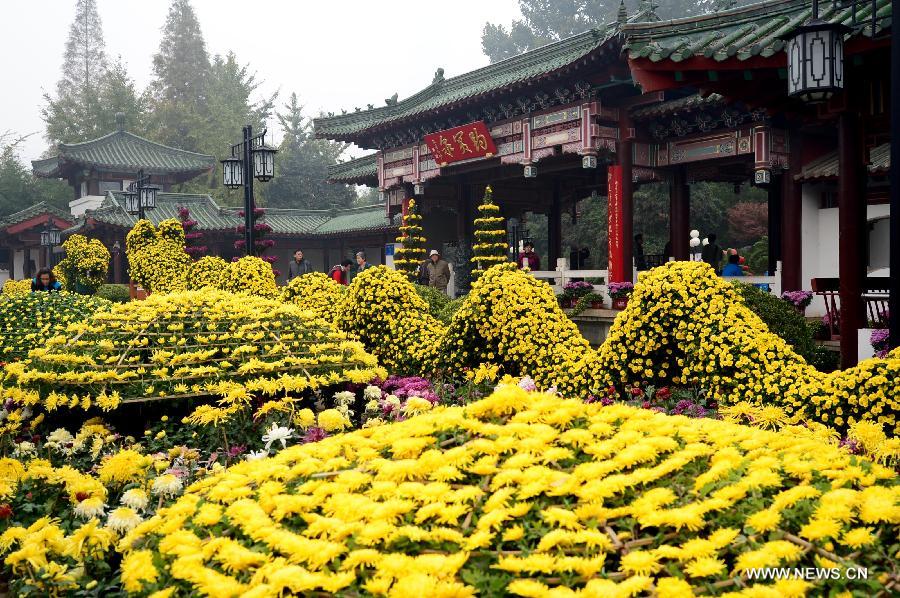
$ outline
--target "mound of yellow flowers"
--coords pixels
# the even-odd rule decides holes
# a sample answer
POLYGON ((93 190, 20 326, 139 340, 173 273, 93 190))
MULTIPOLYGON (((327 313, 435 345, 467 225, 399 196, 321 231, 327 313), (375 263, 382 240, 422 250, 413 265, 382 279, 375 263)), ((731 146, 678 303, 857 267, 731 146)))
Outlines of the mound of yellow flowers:
POLYGON ((66 255, 53 269, 55 276, 66 290, 84 293, 93 293, 101 285, 106 282, 109 265, 111 257, 108 248, 98 239, 89 239, 83 235, 73 234, 62 244, 66 255))
POLYGON ((30 350, 39 347, 43 347, 47 340, 65 331, 70 324, 81 322, 103 310, 109 310, 111 303, 98 297, 81 295, 67 292, 49 292, 31 293, 30 291, 22 294, 0 296, 0 361, 14 361, 26 358, 30 350))
POLYGON ((541 388, 555 387, 567 397, 584 396, 600 384, 595 365, 596 355, 575 325, 560 309, 551 286, 516 268, 515 264, 507 263, 487 270, 473 285, 470 293, 454 316, 441 348, 441 355, 453 366, 475 368, 482 364, 502 365, 509 375, 530 375, 541 388))
POLYGON ((222 288, 227 291, 238 293, 242 292, 272 299, 278 298, 280 294, 276 283, 273 269, 271 264, 256 256, 244 256, 228 265, 222 288))
POLYGON ((2 295, 21 295, 30 293, 32 281, 28 279, 18 281, 11 279, 4 281, 2 289, 2 295))
POLYGON ((161 221, 157 227, 147 220, 139 220, 126 237, 126 250, 129 263, 129 271, 133 280, 152 293, 164 293, 182 291, 186 289, 186 276, 191 260, 184 250, 185 240, 183 227, 180 221, 175 218, 161 221))
POLYGON ((198 290, 203 288, 207 288, 221 289, 224 279, 227 275, 230 264, 220 257, 216 256, 205 256, 189 264, 187 275, 187 287, 192 290, 198 290))
POLYGON ((386 374, 358 342, 350 341, 329 324, 292 305, 255 296, 207 289, 166 295, 152 294, 147 300, 118 305, 79 324, 72 324, 65 333, 48 340, 45 345, 32 351, 30 363, 7 364, 2 394, 24 406, 40 405, 50 411, 59 407, 113 409, 121 403, 159 399, 219 397, 238 410, 255 397, 279 397, 341 382, 363 383, 386 374))
POLYGON ((871 595, 897 582, 896 535, 900 517, 900 491, 895 472, 797 432, 770 432, 709 419, 691 419, 623 406, 601 407, 502 385, 489 398, 465 407, 440 408, 408 421, 367 429, 288 449, 269 459, 239 465, 193 484, 176 502, 134 529, 121 541, 123 587, 142 596, 167 587, 169 592, 217 596, 309 595, 318 591, 345 595, 372 594, 404 597, 498 595, 670 596, 715 595, 796 596, 855 590, 871 595), (748 576, 761 567, 867 568, 868 582, 854 579, 755 581, 748 576))
POLYGON ((698 262, 673 262, 642 275, 626 308, 613 325, 606 341, 599 349, 600 367, 615 383, 670 384, 697 385, 712 392, 720 403, 731 404, 741 401, 777 405, 799 419, 812 419, 843 431, 856 421, 872 419, 894 434, 900 433, 900 360, 894 357, 865 361, 856 367, 824 375, 805 362, 785 341, 775 334, 743 303, 732 285, 717 277, 708 265, 698 262))
POLYGON ((446 330, 442 323, 429 314, 427 304, 416 292, 412 284, 402 272, 380 266, 367 269, 355 277, 348 289, 340 310, 339 327, 356 335, 393 375, 432 373, 437 366, 439 344, 446 330))
POLYGON ((335 325, 339 322, 340 306, 347 293, 347 287, 338 283, 326 274, 319 272, 312 272, 294 278, 283 288, 282 297, 284 301, 291 302, 302 309, 313 311, 317 316, 335 325))

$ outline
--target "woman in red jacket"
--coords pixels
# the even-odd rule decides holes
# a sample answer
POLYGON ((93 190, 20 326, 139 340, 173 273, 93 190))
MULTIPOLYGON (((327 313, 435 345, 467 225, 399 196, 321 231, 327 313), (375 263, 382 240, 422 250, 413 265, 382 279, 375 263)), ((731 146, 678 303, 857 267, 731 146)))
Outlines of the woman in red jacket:
POLYGON ((348 259, 345 259, 338 265, 332 267, 328 274, 334 280, 340 284, 344 285, 348 285, 348 277, 349 271, 352 266, 352 261, 348 259))

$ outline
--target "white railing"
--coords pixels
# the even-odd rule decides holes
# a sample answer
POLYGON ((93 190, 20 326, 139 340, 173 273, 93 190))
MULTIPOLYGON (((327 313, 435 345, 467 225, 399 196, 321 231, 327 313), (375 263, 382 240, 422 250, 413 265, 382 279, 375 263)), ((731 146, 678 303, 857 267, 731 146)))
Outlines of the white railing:
MULTIPOLYGON (((564 285, 574 279, 603 279, 604 284, 594 284, 594 290, 598 291, 607 296, 608 270, 568 270, 568 260, 561 257, 555 270, 532 271, 531 274, 536 278, 547 281, 553 288, 555 293, 562 293, 564 285)), ((749 284, 762 285, 768 285, 770 293, 777 297, 781 296, 782 285, 781 281, 782 265, 780 260, 777 264, 775 273, 771 276, 756 276, 722 277, 726 280, 734 280, 749 284)), ((635 272, 634 281, 639 277, 635 272)))

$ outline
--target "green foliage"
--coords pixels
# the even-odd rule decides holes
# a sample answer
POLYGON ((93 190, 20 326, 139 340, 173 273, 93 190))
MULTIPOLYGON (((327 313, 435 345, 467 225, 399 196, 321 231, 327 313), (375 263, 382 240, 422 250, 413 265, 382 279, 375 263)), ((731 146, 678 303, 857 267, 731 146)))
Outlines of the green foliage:
POLYGON ((449 300, 435 316, 436 318, 444 323, 449 325, 454 315, 463 305, 465 297, 459 297, 455 299, 449 300))
POLYGON ((746 260, 751 272, 755 274, 761 274, 767 271, 769 267, 768 237, 764 236, 752 245, 746 256, 746 260))
MULTIPOLYGON (((328 183, 328 166, 335 165, 349 144, 313 138, 311 123, 304 115, 296 93, 292 93, 289 102, 277 116, 284 135, 276 161, 277 177, 269 184, 266 195, 266 204, 271 207, 284 207, 314 209, 329 209, 333 207, 347 207, 355 201, 356 195, 350 186, 328 183)), ((376 193, 375 202, 379 201, 376 193)))
POLYGON ((10 131, 0 132, 0 218, 42 201, 68 211, 68 202, 71 198, 71 190, 64 181, 36 178, 21 160, 17 152, 20 145, 27 137, 17 137, 10 131))
POLYGON ((810 328, 807 324, 804 317, 789 303, 762 290, 753 285, 738 282, 734 282, 735 287, 747 306, 763 320, 768 329, 782 338, 801 356, 811 365, 823 371, 830 371, 835 369, 835 364, 830 352, 816 345, 810 328))
POLYGON ((130 299, 130 293, 128 285, 122 284, 104 284, 97 289, 95 296, 114 303, 127 303, 130 299))
POLYGON ((427 303, 429 313, 436 318, 441 319, 440 315, 450 301, 449 297, 444 293, 434 288, 413 283, 413 285, 417 294, 427 303))

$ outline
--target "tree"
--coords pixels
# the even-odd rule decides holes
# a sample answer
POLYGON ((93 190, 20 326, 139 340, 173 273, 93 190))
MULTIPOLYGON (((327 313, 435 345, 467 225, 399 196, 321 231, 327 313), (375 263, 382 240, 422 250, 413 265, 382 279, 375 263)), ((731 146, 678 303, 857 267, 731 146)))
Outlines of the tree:
POLYGON ((19 145, 26 139, 8 131, 0 133, 0 219, 41 201, 45 202, 65 210, 68 210, 68 202, 72 197, 70 189, 64 181, 36 178, 22 162, 17 153, 19 145))
POLYGON ((277 176, 268 187, 266 195, 267 204, 271 207, 292 207, 310 209, 326 209, 351 206, 357 198, 351 186, 328 183, 328 166, 336 164, 349 144, 313 139, 310 121, 304 115, 296 93, 292 93, 289 103, 284 106, 284 111, 277 115, 283 134, 280 150, 276 156, 277 176))
POLYGON ((96 116, 100 110, 99 85, 106 71, 106 58, 102 24, 94 0, 77 0, 75 18, 71 26, 65 48, 62 76, 57 84, 55 97, 44 93, 46 104, 42 109, 42 116, 46 124, 45 138, 51 143, 83 141, 97 137, 99 132, 96 116))
POLYGON ((125 116, 126 129, 134 133, 142 135, 146 133, 147 106, 148 98, 137 91, 134 80, 129 76, 126 65, 120 55, 116 60, 106 71, 101 78, 98 85, 98 110, 95 116, 96 127, 100 135, 115 130, 115 114, 122 112, 125 116))
POLYGON ((768 204, 742 201, 728 208, 727 215, 730 239, 736 247, 742 247, 753 243, 768 234, 768 204))
POLYGON ((210 62, 199 22, 189 0, 173 0, 170 6, 158 52, 153 56, 153 127, 156 139, 165 144, 191 151, 201 151, 201 139, 208 116, 208 92, 210 73, 210 62))

